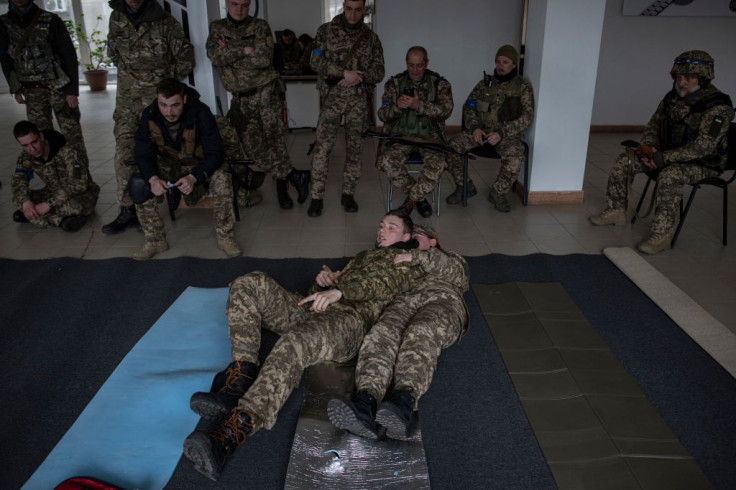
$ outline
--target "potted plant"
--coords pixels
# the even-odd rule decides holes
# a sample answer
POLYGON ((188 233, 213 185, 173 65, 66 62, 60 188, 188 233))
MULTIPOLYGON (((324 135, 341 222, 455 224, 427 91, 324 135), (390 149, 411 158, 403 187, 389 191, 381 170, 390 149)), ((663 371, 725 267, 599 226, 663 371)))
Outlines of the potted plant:
POLYGON ((85 67, 84 75, 91 91, 106 90, 108 72, 105 68, 111 61, 107 55, 107 46, 106 39, 102 37, 102 33, 98 27, 103 20, 102 15, 98 15, 94 26, 91 32, 87 33, 82 24, 76 24, 71 21, 65 21, 67 29, 73 41, 77 46, 84 45, 89 56, 89 62, 83 63, 79 63, 85 67))

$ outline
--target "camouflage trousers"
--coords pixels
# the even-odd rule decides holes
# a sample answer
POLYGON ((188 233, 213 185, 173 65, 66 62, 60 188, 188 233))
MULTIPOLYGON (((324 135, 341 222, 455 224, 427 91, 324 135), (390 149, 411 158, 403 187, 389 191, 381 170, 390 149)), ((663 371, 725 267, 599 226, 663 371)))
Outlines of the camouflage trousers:
MULTIPOLYGON (((50 212, 36 220, 30 220, 32 224, 43 227, 54 226, 58 226, 64 217, 79 215, 90 216, 94 212, 100 191, 100 187, 95 183, 91 181, 86 192, 73 196, 61 205, 52 207, 50 212)), ((29 196, 31 201, 36 204, 48 201, 54 193, 50 192, 48 188, 43 188, 38 190, 29 190, 29 196)))
POLYGON ((438 289, 426 288, 416 293, 411 292, 398 297, 384 310, 379 319, 365 337, 361 346, 355 373, 356 389, 370 393, 380 402, 384 397, 393 379, 395 390, 410 390, 416 401, 427 391, 431 383, 441 350, 455 343, 463 334, 467 325, 467 311, 461 296, 444 288, 438 289))
POLYGON ((288 292, 267 275, 261 272, 251 272, 231 282, 226 311, 233 359, 257 363, 261 337, 261 328, 267 328, 281 336, 264 362, 254 383, 239 402, 239 408, 254 416, 254 429, 273 428, 279 412, 293 390, 299 384, 305 367, 324 361, 345 362, 356 355, 365 331, 364 323, 355 311, 331 306, 323 313, 310 312, 307 306, 301 307, 297 304, 302 298, 299 294, 288 292))
POLYGON ((60 132, 64 135, 68 143, 77 144, 81 150, 85 148, 82 130, 80 122, 81 114, 79 108, 71 108, 67 103, 64 95, 60 90, 42 87, 34 88, 23 87, 23 94, 26 104, 26 111, 28 120, 33 123, 40 129, 53 129, 52 112, 56 117, 60 132))
POLYGON ((260 88, 253 94, 246 96, 233 96, 231 120, 237 130, 242 136, 246 153, 249 158, 266 171, 271 173, 275 179, 285 179, 293 168, 285 141, 287 128, 283 118, 283 104, 279 87, 279 81, 275 81, 265 86, 260 88))
POLYGON ((114 164, 117 186, 117 201, 120 206, 129 206, 134 205, 127 191, 128 183, 133 174, 138 173, 138 168, 135 164, 134 150, 135 146, 135 134, 138 128, 141 114, 143 110, 156 96, 154 87, 152 96, 147 98, 147 94, 141 93, 128 98, 129 92, 123 94, 118 93, 116 100, 116 105, 113 115, 114 125, 115 149, 114 164))
MULTIPOLYGON (((525 159, 524 145, 520 138, 511 137, 502 139, 494 148, 501 158, 501 167, 493 187, 499 194, 506 194, 517 179, 525 159)), ((471 133, 464 131, 450 139, 449 146, 459 152, 464 153, 477 145, 471 133)), ((457 186, 463 185, 463 171, 464 159, 457 155, 448 155, 448 170, 457 186)))
MULTIPOLYGON (((231 177, 227 165, 223 165, 213 173, 209 180, 210 184, 210 191, 214 196, 214 214, 216 235, 218 239, 234 238, 235 217, 233 207, 233 191, 231 177)), ((144 233, 146 242, 164 241, 166 237, 163 222, 159 213, 157 198, 151 198, 141 204, 136 204, 136 210, 138 218, 144 233)), ((174 182, 183 175, 187 174, 192 167, 188 166, 182 166, 170 160, 159 158, 159 178, 165 181, 174 182)), ((204 183, 197 183, 192 193, 198 192, 197 187, 204 183)))
POLYGON ((324 195, 329 163, 329 157, 335 144, 338 131, 344 115, 344 119, 346 146, 346 157, 343 174, 342 194, 355 194, 357 182, 360 177, 362 165, 362 148, 363 140, 362 133, 367 129, 368 117, 368 102, 367 95, 362 92, 355 94, 342 94, 337 91, 326 90, 321 96, 319 117, 316 132, 316 143, 313 154, 311 180, 312 184, 310 196, 314 199, 322 199, 324 195))
POLYGON ((386 173, 392 185, 402 190, 412 200, 419 201, 425 198, 436 186, 441 177, 446 165, 444 154, 432 150, 396 143, 391 145, 382 144, 377 163, 378 168, 386 173), (412 177, 406 165, 406 161, 412 152, 418 153, 422 157, 421 173, 416 179, 412 177))
MULTIPOLYGON (((720 172, 711 168, 695 163, 674 163, 668 165, 661 170, 658 177, 654 205, 654 215, 650 230, 652 234, 667 234, 672 232, 677 217, 679 216, 683 185, 694 183, 705 178, 718 176, 720 172)), ((622 153, 617 159, 609 175, 606 196, 608 209, 626 209, 628 201, 628 194, 635 174, 652 171, 635 156, 622 153)))

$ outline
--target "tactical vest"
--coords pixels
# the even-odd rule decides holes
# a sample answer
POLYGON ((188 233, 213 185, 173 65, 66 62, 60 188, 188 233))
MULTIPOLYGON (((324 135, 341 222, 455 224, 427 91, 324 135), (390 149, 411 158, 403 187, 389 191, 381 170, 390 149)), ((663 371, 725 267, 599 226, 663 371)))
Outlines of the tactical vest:
POLYGON ((23 47, 18 49, 26 29, 11 21, 8 14, 0 17, 7 30, 9 38, 8 52, 12 58, 15 70, 21 84, 31 84, 42 83, 52 88, 61 88, 70 82, 70 78, 61 69, 53 51, 53 48, 48 39, 48 34, 54 14, 41 10, 37 21, 23 47))
POLYGON ((166 144, 163 132, 159 125, 154 120, 149 120, 149 128, 152 139, 157 146, 159 155, 168 157, 178 161, 185 165, 192 166, 197 164, 203 160, 204 156, 202 145, 196 145, 196 128, 192 125, 185 127, 181 134, 181 143, 179 151, 166 144))
POLYGON ((524 88, 523 80, 519 75, 510 80, 502 83, 497 81, 493 78, 493 83, 487 86, 476 99, 477 103, 477 110, 484 128, 498 129, 504 123, 515 120, 522 116, 523 111, 522 100, 522 96, 524 88), (498 98, 503 98, 499 107, 498 103, 498 98))
MULTIPOLYGON (((664 105, 664 119, 660 127, 659 139, 663 150, 674 149, 690 143, 697 138, 702 117, 702 113, 714 107, 722 105, 733 106, 729 96, 716 90, 707 88, 698 90, 692 100, 680 99, 674 89, 665 96, 664 105)), ((726 145, 725 141, 717 148, 714 156, 720 161, 720 157, 726 154, 726 145)))
MULTIPOLYGON (((409 109, 402 111, 400 118, 391 125, 390 134, 400 134, 408 136, 430 136, 438 133, 442 133, 441 129, 437 122, 422 114, 418 114, 416 110, 409 109)), ((411 82, 407 70, 397 76, 399 84, 398 89, 398 95, 403 94, 406 88, 411 88, 415 89, 420 99, 432 102, 436 100, 439 82, 441 78, 438 74, 426 69, 425 76, 418 82, 411 82)))

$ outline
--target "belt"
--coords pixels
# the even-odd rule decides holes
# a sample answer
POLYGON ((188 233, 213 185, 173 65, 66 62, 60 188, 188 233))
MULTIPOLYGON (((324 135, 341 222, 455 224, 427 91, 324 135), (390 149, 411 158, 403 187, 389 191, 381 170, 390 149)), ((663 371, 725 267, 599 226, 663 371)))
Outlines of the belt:
POLYGON ((243 97, 249 97, 255 95, 259 92, 259 88, 254 88, 254 89, 246 91, 233 93, 233 96, 238 98, 243 97))

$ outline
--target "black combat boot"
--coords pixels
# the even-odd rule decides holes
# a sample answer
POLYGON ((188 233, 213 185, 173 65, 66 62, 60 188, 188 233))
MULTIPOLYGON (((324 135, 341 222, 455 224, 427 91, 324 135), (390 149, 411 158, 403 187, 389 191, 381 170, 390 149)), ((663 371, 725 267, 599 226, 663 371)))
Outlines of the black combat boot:
MULTIPOLYGON (((463 185, 458 185, 452 194, 448 195, 446 199, 447 203, 452 205, 462 203, 463 185)), ((468 180, 467 198, 471 198, 477 194, 477 189, 471 180, 468 180)))
POLYGON ((323 199, 315 199, 313 198, 310 203, 308 210, 308 216, 313 217, 317 217, 321 216, 323 208, 323 199))
POLYGON ((385 428, 387 437, 391 439, 404 440, 408 440, 411 427, 414 420, 414 412, 415 400, 411 392, 407 390, 400 390, 393 392, 389 400, 382 402, 380 407, 376 415, 376 422, 385 428))
POLYGON ((379 440, 384 438, 384 430, 375 421, 377 405, 376 399, 371 395, 365 392, 359 391, 354 396, 352 400, 342 396, 335 396, 328 401, 328 416, 332 424, 337 427, 364 438, 375 440, 379 440))
POLYGON ((292 169, 292 171, 288 174, 287 179, 295 188, 299 194, 297 199, 300 204, 305 202, 309 193, 309 185, 311 178, 311 172, 308 170, 300 170, 292 169))
POLYGON ((341 205, 343 205, 345 212, 350 213, 354 213, 358 211, 359 207, 352 194, 345 194, 343 193, 341 197, 341 205))
POLYGON ((183 445, 184 455, 193 462, 196 470, 214 481, 218 480, 224 466, 236 448, 244 443, 254 428, 249 413, 234 409, 229 416, 218 425, 215 429, 208 433, 195 431, 186 438, 183 445))
POLYGON ((83 227, 87 220, 87 217, 83 215, 71 215, 63 218, 59 225, 61 229, 67 232, 77 232, 83 227))
POLYGON ((235 361, 230 364, 225 372, 225 384, 217 390, 206 392, 195 392, 190 399, 190 408, 199 415, 208 419, 217 420, 231 412, 237 406, 239 399, 243 396, 253 383, 258 373, 258 367, 254 363, 243 361, 235 361))
POLYGON ((119 234, 126 230, 127 228, 140 225, 139 224, 134 205, 120 207, 120 214, 110 223, 102 227, 102 232, 106 234, 119 234))
POLYGON ((289 209, 293 208, 293 202, 288 192, 288 181, 285 179, 276 179, 277 193, 277 198, 281 209, 289 209))
POLYGON ((403 203, 395 210, 407 216, 410 216, 412 212, 416 207, 416 202, 407 197, 403 203))
POLYGON ((416 202, 416 207, 419 213, 422 217, 427 218, 431 217, 433 211, 431 206, 427 200, 424 199, 416 202))

